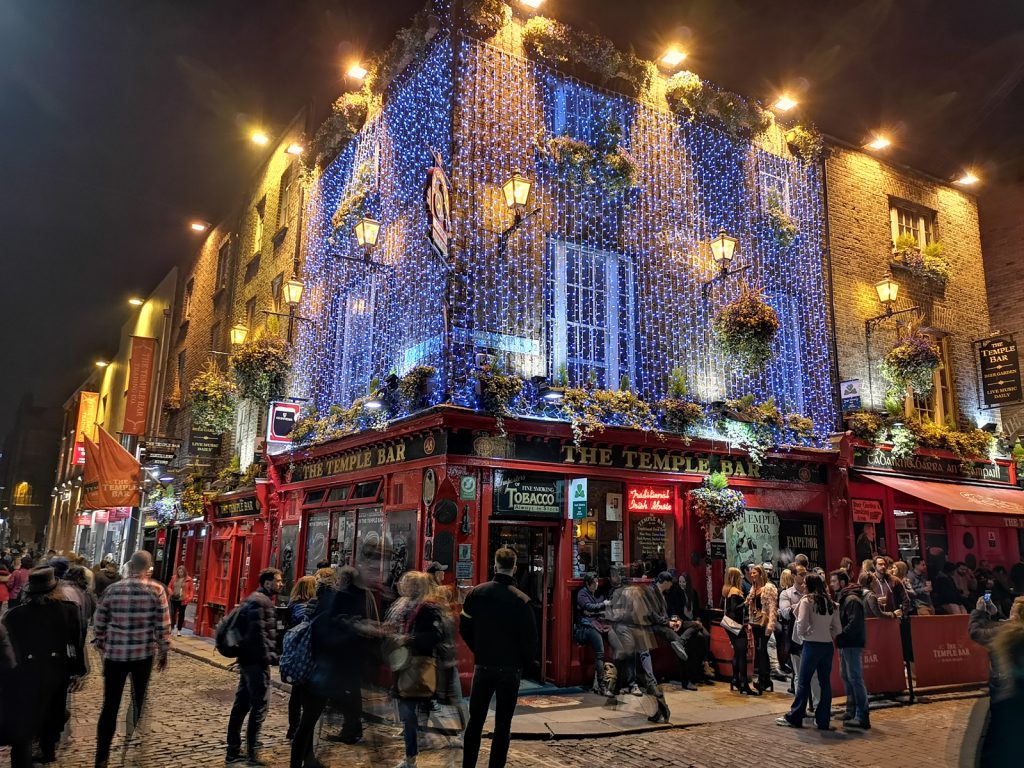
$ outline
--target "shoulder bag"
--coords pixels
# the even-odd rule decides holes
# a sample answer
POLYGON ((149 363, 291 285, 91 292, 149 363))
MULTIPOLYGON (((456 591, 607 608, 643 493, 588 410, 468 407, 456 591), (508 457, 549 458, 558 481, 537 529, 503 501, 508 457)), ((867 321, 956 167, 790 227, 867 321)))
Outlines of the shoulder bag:
MULTIPOLYGON (((740 634, 743 629, 743 625, 733 619, 726 613, 720 621, 720 626, 730 634, 735 636, 740 634)), ((723 599, 723 612, 726 605, 726 599, 723 599)))

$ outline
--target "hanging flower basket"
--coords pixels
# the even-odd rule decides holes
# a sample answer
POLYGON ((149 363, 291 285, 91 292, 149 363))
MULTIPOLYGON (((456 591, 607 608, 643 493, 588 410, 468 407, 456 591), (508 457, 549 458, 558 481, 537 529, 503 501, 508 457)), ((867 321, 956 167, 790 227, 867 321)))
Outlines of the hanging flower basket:
POLYGON ((421 365, 414 367, 399 380, 398 388, 405 405, 411 410, 417 410, 429 406, 436 388, 437 378, 437 369, 432 366, 421 365))
POLYGON ((483 364, 476 373, 477 385, 480 407, 494 416, 496 420, 496 426, 500 435, 505 436, 504 419, 513 415, 512 404, 521 393, 523 385, 522 379, 517 375, 505 372, 498 364, 483 364))
POLYGON ((229 428, 234 417, 236 393, 235 384, 210 361, 207 366, 192 382, 189 388, 192 424, 197 427, 220 433, 229 428))
POLYGON ((237 347, 230 357, 232 377, 242 398, 251 399, 264 406, 270 402, 283 396, 290 367, 290 346, 275 335, 263 333, 237 347))
POLYGON ((660 403, 663 416, 663 421, 667 429, 680 435, 689 436, 703 422, 705 415, 703 407, 699 404, 688 400, 675 398, 667 398, 660 403))
POLYGON ((938 348, 928 337, 915 333, 895 344, 885 356, 881 364, 882 375, 897 391, 904 392, 908 389, 920 396, 928 395, 932 391, 934 384, 934 373, 940 363, 940 356, 938 348))
POLYGON ((779 327, 779 318, 774 309, 766 303, 761 293, 745 287, 739 296, 723 308, 713 320, 713 329, 718 343, 725 352, 752 370, 762 368, 772 356, 772 346, 779 327))
POLYGON ((696 516, 705 531, 723 527, 740 519, 743 515, 746 505, 746 501, 742 493, 728 487, 728 479, 721 473, 716 472, 705 478, 700 486, 687 492, 690 509, 696 516))

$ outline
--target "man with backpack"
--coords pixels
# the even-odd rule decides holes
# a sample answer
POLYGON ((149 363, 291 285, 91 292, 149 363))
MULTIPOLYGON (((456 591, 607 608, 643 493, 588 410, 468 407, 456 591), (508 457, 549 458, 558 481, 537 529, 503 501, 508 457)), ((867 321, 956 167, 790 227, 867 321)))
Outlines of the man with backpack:
POLYGON ((837 570, 830 575, 830 587, 838 597, 842 631, 836 638, 839 655, 841 675, 846 693, 846 712, 842 719, 846 728, 869 729, 868 695, 863 675, 863 661, 862 656, 866 643, 866 627, 862 591, 859 584, 850 586, 849 576, 845 571, 837 570))
POLYGON ((216 646, 223 655, 237 658, 240 677, 229 719, 227 734, 227 764, 271 765, 257 755, 258 736, 269 706, 270 666, 276 662, 276 620, 274 599, 283 587, 283 575, 278 569, 264 569, 259 575, 259 589, 253 593, 228 616, 217 629, 216 646), (249 717, 246 735, 247 757, 241 754, 241 727, 247 713, 249 717))

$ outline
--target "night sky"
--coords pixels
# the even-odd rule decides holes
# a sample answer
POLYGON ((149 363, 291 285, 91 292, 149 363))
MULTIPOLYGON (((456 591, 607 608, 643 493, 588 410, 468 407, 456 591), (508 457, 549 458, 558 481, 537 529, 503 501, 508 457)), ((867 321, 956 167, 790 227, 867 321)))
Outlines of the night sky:
MULTIPOLYGON (((0 283, 5 374, 0 380, 0 436, 10 427, 20 394, 30 390, 41 404, 60 404, 91 371, 94 359, 113 354, 131 294, 146 294, 171 267, 186 260, 198 243, 186 228, 191 217, 217 221, 237 199, 262 156, 247 137, 252 126, 280 127, 309 102, 327 103, 341 91, 342 62, 381 48, 421 5, 422 0, 0 0, 0 229, 5 277, 0 283)), ((766 99, 784 87, 800 94, 802 111, 830 135, 860 144, 874 128, 888 129, 895 144, 887 156, 946 179, 970 165, 985 179, 1024 179, 1024 1, 1007 0, 548 0, 544 10, 554 18, 607 35, 620 45, 652 58, 674 40, 690 52, 687 67, 727 88, 766 99)))

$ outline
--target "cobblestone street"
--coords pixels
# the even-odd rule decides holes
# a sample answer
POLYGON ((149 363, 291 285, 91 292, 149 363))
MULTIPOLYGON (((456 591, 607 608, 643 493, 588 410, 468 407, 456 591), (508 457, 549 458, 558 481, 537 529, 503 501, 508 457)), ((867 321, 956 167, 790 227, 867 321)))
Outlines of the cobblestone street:
MULTIPOLYGON (((616 765, 621 767, 734 765, 737 744, 775 744, 774 750, 759 754, 759 768, 796 765, 817 768, 891 766, 895 753, 935 767, 955 766, 971 710, 978 698, 950 698, 918 706, 887 709, 873 713, 873 729, 869 734, 819 733, 811 729, 799 732, 777 728, 773 716, 755 717, 741 725, 734 722, 599 739, 513 742, 509 765, 527 768, 616 765)), ((147 713, 134 738, 126 745, 123 705, 110 767, 174 768, 223 765, 225 728, 236 679, 234 673, 173 653, 167 673, 154 673, 147 713)), ((92 768, 96 725, 102 698, 101 676, 94 671, 83 690, 74 696, 71 742, 58 753, 61 768, 92 768)), ((369 726, 365 743, 352 747, 322 742, 317 753, 328 766, 394 766, 403 759, 399 729, 390 725, 369 726)), ((285 739, 288 697, 275 688, 263 733, 264 755, 280 766, 288 765, 288 743, 285 739)), ((424 768, 461 765, 461 751, 449 748, 444 735, 430 735, 433 748, 421 753, 419 763, 424 768)), ((337 733, 338 723, 327 722, 322 734, 337 733)), ((485 739, 480 765, 485 765, 489 742, 485 739)), ((381 715, 390 717, 389 706, 381 704, 381 715)))

